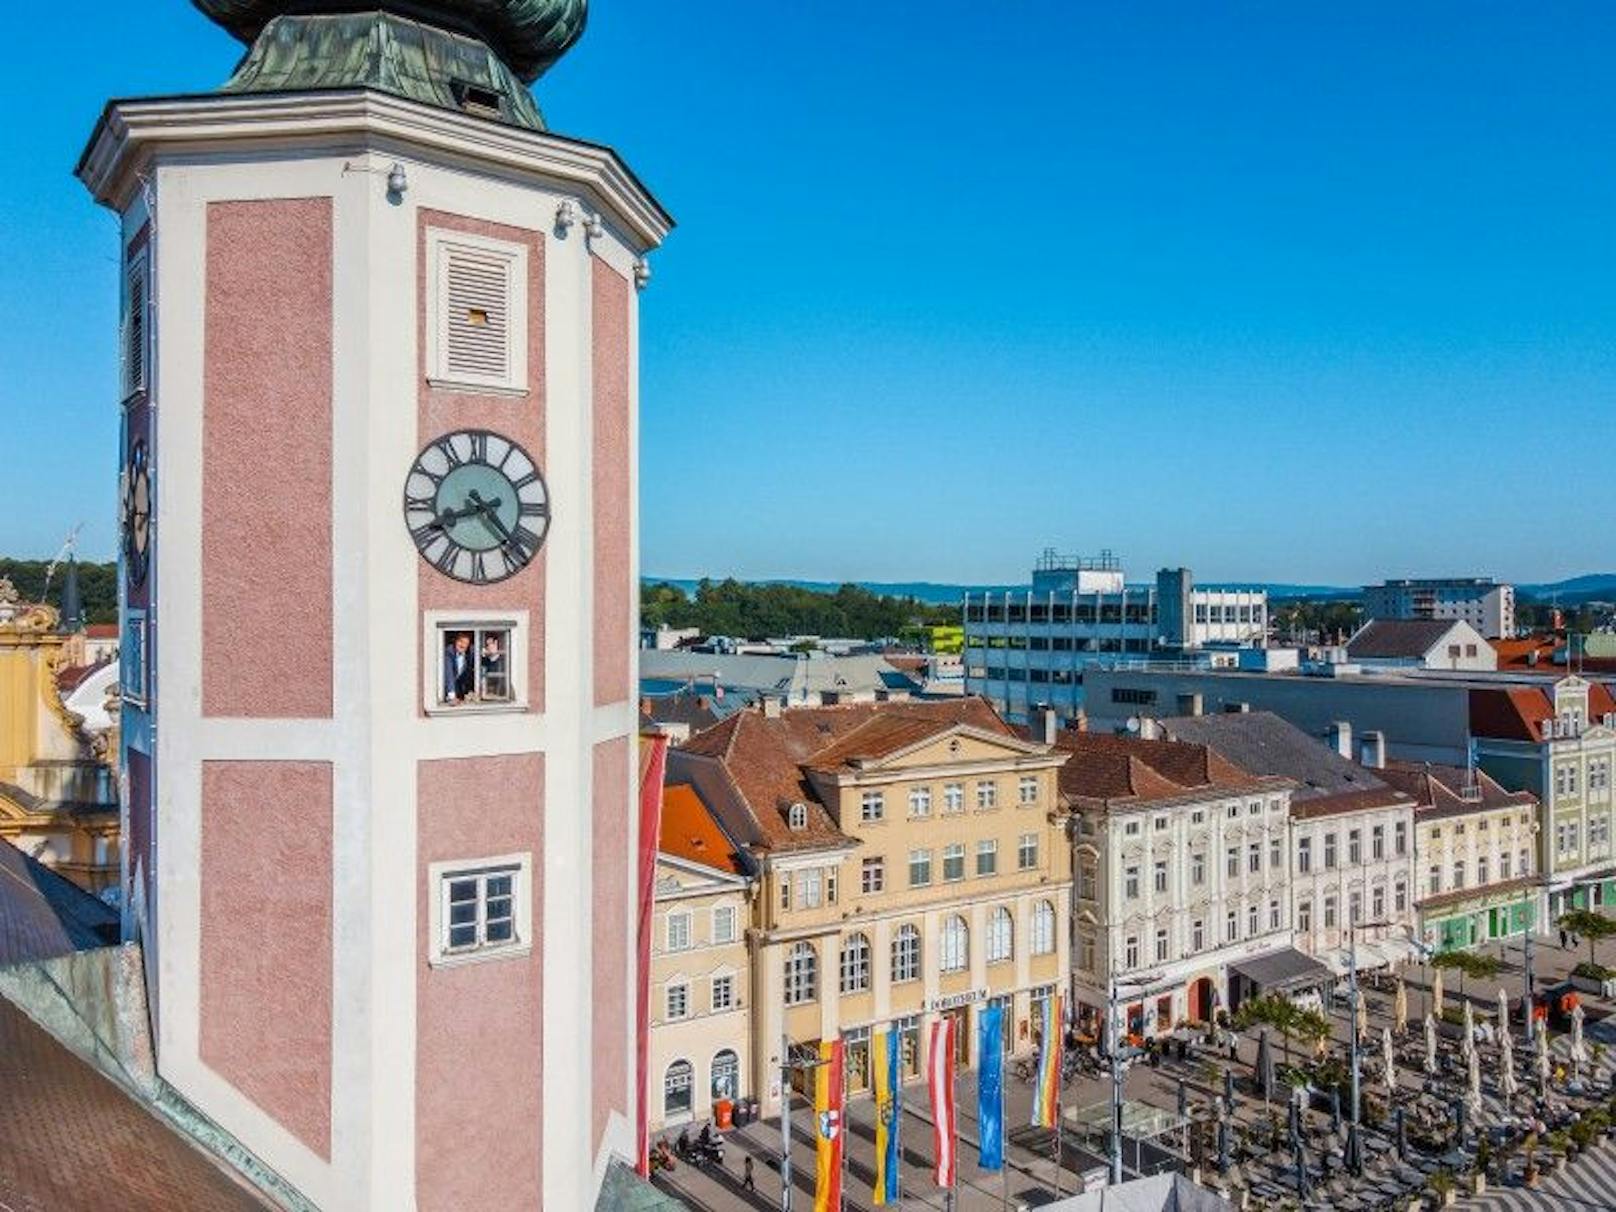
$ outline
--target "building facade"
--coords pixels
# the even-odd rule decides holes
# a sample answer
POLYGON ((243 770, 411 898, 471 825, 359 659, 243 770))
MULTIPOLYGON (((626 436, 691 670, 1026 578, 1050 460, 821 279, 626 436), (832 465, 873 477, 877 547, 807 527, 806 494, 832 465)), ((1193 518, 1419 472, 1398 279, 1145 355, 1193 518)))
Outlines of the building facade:
POLYGON ((1616 795, 1611 787, 1616 764, 1616 698, 1605 684, 1570 674, 1547 684, 1473 688, 1469 692, 1476 764, 1505 790, 1530 793, 1542 805, 1537 847, 1537 869, 1544 883, 1547 914, 1551 920, 1567 910, 1616 903, 1616 857, 1612 831, 1616 826, 1616 795))
POLYGON ((751 908, 751 864, 728 839, 691 787, 677 784, 664 790, 652 933, 649 995, 648 1122, 652 1132, 714 1117, 717 1104, 753 1096, 751 966, 746 938, 751 908))
POLYGON ((1196 659, 1207 648, 1264 647, 1268 628, 1267 594, 1259 590, 1196 589, 1189 569, 1161 569, 1153 586, 1128 586, 1120 561, 1108 552, 1098 557, 1065 557, 1047 551, 1035 565, 1030 588, 968 593, 963 603, 966 693, 984 696, 1009 718, 1026 720, 1031 709, 1044 703, 1071 717, 1083 706, 1085 671, 1098 665, 1148 661, 1153 658, 1196 659))
POLYGON ((1378 773, 1383 780, 1414 798, 1417 930, 1424 945, 1437 951, 1460 949, 1537 930, 1542 919, 1536 863, 1539 804, 1529 792, 1507 792, 1483 771, 1450 766, 1390 762, 1378 773))
POLYGON ((1497 653, 1476 628, 1464 620, 1444 619, 1371 619, 1349 638, 1346 647, 1347 662, 1364 667, 1399 669, 1423 669, 1478 672, 1497 669, 1497 653))
POLYGON ((1238 965, 1290 948, 1292 896, 1288 862, 1290 781, 1249 775, 1206 745, 1066 730, 1051 733, 1057 750, 1069 755, 1059 780, 1075 820, 1071 835, 1075 881, 1072 999, 1080 1031, 1099 1035, 1113 981, 1120 985, 1121 1019, 1129 1035, 1154 1036, 1185 1022, 1204 1023, 1239 1003, 1238 965))
MULTIPOLYGON (((1350 727, 1342 723, 1326 745, 1269 712, 1252 712, 1171 719, 1161 725, 1171 737, 1209 745, 1248 772, 1287 778, 1297 787, 1290 800, 1295 946, 1340 974, 1348 969, 1352 934, 1356 935, 1358 967, 1368 969, 1406 959, 1414 924, 1414 800, 1347 756, 1353 752, 1350 727)), ((1379 754, 1378 738, 1370 738, 1370 748, 1379 754)))
POLYGON ((1508 638, 1515 635, 1515 594, 1513 585, 1499 583, 1488 577, 1471 578, 1395 579, 1363 587, 1365 617, 1371 619, 1452 619, 1467 622, 1486 638, 1508 638))
POLYGON ((848 1082, 854 1093, 869 1088, 869 1040, 879 1030, 901 1032, 904 1078, 920 1077, 924 1031, 943 1015, 960 1021, 960 1064, 975 1064, 976 1014, 992 1001, 1008 1010, 1007 1050, 1028 1049, 1038 1003, 1068 980, 1070 858, 1056 777, 1064 755, 1017 736, 979 698, 950 701, 783 709, 771 704, 738 713, 669 754, 669 779, 689 783, 761 870, 752 921, 754 1088, 766 1114, 778 1109, 784 1051, 843 1034, 849 1043, 848 1082))
POLYGON ((128 927, 144 946, 160 1076, 315 1206, 348 1209, 593 1206, 607 1167, 635 1155, 637 509, 637 286, 671 221, 613 151, 548 132, 526 86, 582 32, 582 0, 523 6, 423 4, 360 13, 336 4, 199 4, 250 47, 219 93, 113 102, 77 168, 94 197, 120 217, 123 777, 127 785, 128 927))

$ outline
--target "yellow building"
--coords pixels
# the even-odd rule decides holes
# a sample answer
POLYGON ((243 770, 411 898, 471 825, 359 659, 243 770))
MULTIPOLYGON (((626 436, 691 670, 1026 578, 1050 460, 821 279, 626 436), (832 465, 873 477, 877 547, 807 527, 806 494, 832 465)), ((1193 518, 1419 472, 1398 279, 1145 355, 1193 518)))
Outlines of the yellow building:
POLYGON ((976 1014, 991 1001, 1007 1007, 1006 1050, 1031 1049, 1033 1016, 1041 1000, 1067 983, 1071 868, 1056 775, 1066 755, 1019 737, 980 699, 784 709, 770 703, 735 714, 670 754, 669 780, 690 783, 760 868, 751 929, 753 1085, 766 1114, 778 1108, 782 1043, 802 1046, 843 1033, 849 1041, 848 1082, 855 1092, 868 1087, 870 1034, 891 1027, 902 1032, 905 1077, 919 1077, 923 1034, 942 1015, 960 1021, 960 1063, 974 1065, 976 1014))
POLYGON ((653 1131, 712 1117, 715 1103, 751 1097, 750 1047, 751 981, 746 939, 751 883, 751 864, 726 837, 689 786, 669 785, 664 790, 651 945, 648 1071, 648 1121, 653 1131))
POLYGON ((97 755, 107 752, 105 737, 99 741, 84 730, 83 719, 65 706, 57 678, 82 659, 83 636, 59 631, 57 611, 47 606, 23 604, 10 582, 0 578, 0 837, 93 892, 118 885, 119 806, 112 771, 97 755))

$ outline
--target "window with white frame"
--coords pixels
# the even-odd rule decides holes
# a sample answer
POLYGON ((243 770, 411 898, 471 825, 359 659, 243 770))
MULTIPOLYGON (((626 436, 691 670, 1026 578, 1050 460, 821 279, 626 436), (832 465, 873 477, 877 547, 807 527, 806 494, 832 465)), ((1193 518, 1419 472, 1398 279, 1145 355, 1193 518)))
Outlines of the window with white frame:
POLYGON ((976 805, 979 810, 993 809, 997 804, 997 784, 989 780, 977 781, 976 788, 976 805))
POLYGON ((1377 920, 1385 916, 1385 886, 1377 885, 1371 889, 1371 917, 1377 920))
POLYGON ((918 980, 920 975, 921 949, 921 937, 918 928, 908 923, 898 928, 891 945, 891 978, 893 983, 902 983, 918 980))
POLYGON ((465 863, 441 862, 429 866, 432 944, 428 959, 434 966, 527 953, 531 948, 531 855, 524 853, 465 863))
POLYGON ((807 807, 805 803, 795 802, 788 807, 788 827, 793 831, 804 831, 807 827, 807 807))
POLYGON ((1312 930, 1312 900, 1303 900, 1298 902, 1296 913, 1297 927, 1298 931, 1305 934, 1312 930))
POLYGON ((909 871, 909 886, 913 888, 929 886, 932 881, 932 852, 928 849, 911 850, 908 857, 909 871))
POLYGON ((1362 862, 1361 829, 1351 829, 1348 833, 1348 863, 1356 865, 1362 862))
POLYGON ((1281 928, 1281 906, 1279 900, 1271 900, 1269 904, 1269 930, 1277 930, 1281 928))
POLYGON ((1018 784, 1018 791, 1019 803, 1023 805, 1032 805, 1038 803, 1038 780, 1036 776, 1020 776, 1018 784))
POLYGON ((482 707, 508 710, 525 706, 526 612, 503 614, 451 613, 434 611, 427 614, 428 657, 426 665, 430 685, 426 704, 429 711, 482 707))
POLYGON ((884 819, 884 793, 880 791, 864 791, 861 796, 861 809, 860 814, 862 822, 874 822, 884 819))
POLYGON ((1091 972, 1096 970, 1097 942, 1093 929, 1085 927, 1079 930, 1079 952, 1078 965, 1081 970, 1091 972))
POLYGON ((847 995, 869 990, 871 978, 871 952, 868 937, 862 933, 853 933, 843 942, 840 958, 840 992, 847 995))
POLYGON ((710 1007, 713 1012, 727 1011, 735 1007, 735 977, 731 974, 725 973, 715 975, 710 978, 710 1007))
POLYGON ((1374 825, 1371 832, 1371 859, 1378 861, 1385 858, 1385 829, 1384 825, 1374 825))
POLYGON ((1226 847, 1226 876, 1231 879, 1239 878, 1240 862, 1238 847, 1226 847))
POLYGON ((958 814, 964 812, 964 784, 959 782, 944 783, 944 813, 948 815, 958 814))
POLYGON ((1192 921, 1191 928, 1191 952, 1199 952, 1205 948, 1205 925, 1203 919, 1197 918, 1192 921))
POLYGON ((1260 931, 1260 914, 1258 906, 1254 903, 1247 907, 1247 937, 1255 937, 1260 931))
POLYGON ((1078 867, 1078 895, 1080 899, 1093 900, 1097 898, 1097 864, 1094 857, 1086 854, 1080 856, 1078 867))
POLYGON ((1129 865, 1124 872, 1124 899, 1136 899, 1140 894, 1140 868, 1136 865, 1129 865))
POLYGON ((1045 955, 1054 953, 1056 946, 1056 919, 1054 905, 1048 899, 1035 902, 1032 911, 1029 933, 1029 950, 1032 955, 1045 955))
POLYGON ((784 982, 784 1000, 786 1005, 796 1005, 814 1001, 817 997, 817 954, 812 944, 805 941, 792 945, 785 959, 784 982))
POLYGON ((1349 912, 1348 923, 1355 926, 1363 920, 1362 909, 1362 892, 1354 891, 1349 894, 1349 912))
POLYGON ((691 914, 686 911, 675 911, 667 913, 666 922, 666 950, 670 952, 687 950, 693 946, 692 922, 691 914))
POLYGON ((1499 876, 1500 880, 1506 881, 1511 878, 1511 855, 1508 851, 1500 852, 1499 859, 1499 876))
POLYGON ((1163 963, 1167 961, 1169 956, 1169 935, 1167 929, 1163 928, 1157 930, 1155 934, 1155 947, 1154 954, 1156 963, 1163 963))
POLYGON ((1168 863, 1164 860, 1157 860, 1153 865, 1153 891, 1157 894, 1165 894, 1168 890, 1168 863))
POLYGON ((665 1072, 664 1081, 664 1117, 690 1113, 693 1106, 693 1068, 687 1060, 679 1059, 671 1063, 665 1072))
POLYGON ((1250 874, 1258 874, 1261 869, 1261 842, 1253 842, 1248 844, 1247 869, 1250 874))
POLYGON ((1394 826, 1394 853, 1398 856, 1404 856, 1407 851, 1407 826, 1405 822, 1397 822, 1394 826))
POLYGON ((714 907, 712 914, 712 944, 727 944, 735 941, 737 933, 737 914, 734 906, 723 905, 714 907))
POLYGON ((1276 835, 1270 839, 1269 854, 1269 868, 1271 872, 1277 872, 1281 869, 1283 861, 1283 840, 1280 836, 1276 835))
POLYGON ((527 390, 527 248, 521 244, 438 229, 428 229, 426 250, 433 270, 429 288, 428 377, 435 385, 479 391, 520 392, 527 390))
POLYGON ((1312 865, 1312 837, 1301 837, 1297 843, 1297 873, 1302 874, 1310 872, 1312 865))
POLYGON ((930 786, 912 786, 908 792, 908 809, 910 817, 930 817, 932 809, 932 795, 930 786))
POLYGON ((944 847, 942 853, 943 881, 950 882, 962 880, 965 876, 965 852, 963 844, 955 843, 944 847))
POLYGON ((1014 927, 1013 918, 1008 908, 999 905, 989 912, 985 950, 986 962, 991 964, 1009 961, 1013 956, 1013 941, 1014 927))
POLYGON ((1325 869, 1334 869, 1337 863, 1337 836, 1333 831, 1324 835, 1323 865, 1325 869))
POLYGON ((1230 909, 1226 912, 1225 925, 1225 942, 1235 942, 1238 937, 1238 915, 1234 909, 1230 909))
POLYGON ((789 911, 792 907, 792 880, 789 872, 779 873, 778 879, 780 895, 780 910, 789 911))
POLYGON ((976 875, 981 878, 995 875, 997 871, 997 841, 992 839, 985 839, 977 841, 976 848, 976 875))
POLYGON ((807 909, 820 907, 823 899, 823 874, 820 868, 807 868, 796 873, 797 896, 800 907, 807 909))
POLYGON ((952 915, 943 921, 940 939, 939 965, 942 972, 949 973, 965 971, 969 964, 969 929, 963 917, 952 915))
POLYGON ((688 1017, 690 1010, 689 985, 682 981, 665 985, 665 1019, 669 1021, 681 1020, 688 1017))
POLYGON ((1018 843, 1018 869, 1024 871, 1038 868, 1039 852, 1038 837, 1036 833, 1021 834, 1018 843))
POLYGON ((862 860, 861 869, 861 893, 865 895, 879 894, 884 891, 884 859, 879 856, 862 860))
POLYGON ((1140 962, 1139 941, 1137 936, 1131 935, 1126 937, 1124 945, 1123 967, 1130 970, 1138 967, 1140 962))
POLYGON ((1325 896, 1323 903, 1323 924, 1325 929, 1335 929, 1337 925, 1337 899, 1333 894, 1325 896))
POLYGON ((1206 857, 1204 853, 1196 852, 1191 855, 1191 884, 1197 886, 1204 885, 1206 876, 1206 857))

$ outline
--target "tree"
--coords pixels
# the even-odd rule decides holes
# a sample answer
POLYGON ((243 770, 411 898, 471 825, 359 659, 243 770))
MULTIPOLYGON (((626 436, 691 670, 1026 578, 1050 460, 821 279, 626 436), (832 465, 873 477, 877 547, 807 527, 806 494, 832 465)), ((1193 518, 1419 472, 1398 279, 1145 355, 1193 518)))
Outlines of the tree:
POLYGON ((1595 942, 1616 933, 1616 920, 1588 909, 1576 909, 1566 913, 1559 918, 1557 924, 1563 930, 1586 939, 1589 947, 1589 963, 1595 963, 1595 942))
POLYGON ((1285 1065, 1290 1065, 1290 1044, 1293 1037, 1305 1044, 1329 1037, 1330 1031, 1329 1023, 1320 1012, 1303 1009, 1286 997, 1277 994, 1254 997, 1243 1001, 1235 1016, 1235 1024, 1242 1029, 1249 1029, 1254 1026, 1267 1026, 1279 1031, 1285 1050, 1285 1065))
POLYGON ((1468 976, 1482 981, 1496 976, 1501 966, 1500 961, 1494 957, 1464 950, 1451 950, 1432 956, 1431 966, 1447 970, 1457 970, 1460 974, 1460 997, 1464 995, 1465 981, 1468 976))

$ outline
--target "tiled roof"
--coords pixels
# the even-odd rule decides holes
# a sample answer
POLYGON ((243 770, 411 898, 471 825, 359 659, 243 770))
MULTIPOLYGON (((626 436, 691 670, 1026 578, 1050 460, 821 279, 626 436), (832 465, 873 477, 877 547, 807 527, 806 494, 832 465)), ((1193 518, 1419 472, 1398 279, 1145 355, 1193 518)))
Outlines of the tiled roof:
POLYGON ((642 721, 657 725, 680 724, 688 726, 692 731, 710 727, 722 717, 713 696, 705 693, 697 694, 680 692, 674 694, 642 697, 640 705, 642 721))
POLYGON ((1395 761, 1389 761, 1378 773, 1384 781, 1414 798, 1416 816, 1426 819, 1462 815, 1470 812, 1536 804, 1536 798, 1527 791, 1509 792, 1479 768, 1473 772, 1459 766, 1395 761))
POLYGON ((730 828, 731 833, 763 848, 778 851, 854 844, 817 799, 804 772, 829 760, 844 762, 850 756, 871 756, 875 750, 894 745, 899 732, 911 743, 962 726, 1009 737, 1015 736, 986 702, 979 698, 787 708, 772 717, 760 709, 743 710, 689 739, 684 746, 670 754, 670 770, 694 760, 720 766, 747 819, 746 828, 730 828), (835 754, 841 743, 876 719, 896 721, 865 739, 853 740, 852 750, 870 748, 871 754, 835 754), (787 822, 792 803, 803 803, 807 809, 807 828, 792 831, 787 822))
POLYGON ((56 682, 59 692, 64 698, 69 695, 92 674, 106 665, 107 660, 90 664, 67 666, 59 669, 56 674, 56 682))
MULTIPOLYGON (((1499 668, 1512 670, 1533 669, 1564 672, 1568 670, 1567 645, 1563 637, 1550 634, 1511 639, 1496 639, 1488 641, 1497 653, 1499 668)), ((1578 672, 1605 674, 1616 672, 1616 658, 1578 656, 1576 664, 1578 672)))
POLYGON ((1415 903, 1422 909, 1435 909, 1480 898, 1524 892, 1540 883, 1536 877, 1527 876, 1445 892, 1418 899, 1415 903))
POLYGON ((1248 773, 1286 777, 1298 785, 1292 796, 1292 815, 1300 819, 1398 804, 1410 799, 1375 776, 1373 772, 1340 755, 1334 749, 1271 712, 1257 711, 1171 718, 1160 722, 1173 738, 1208 744, 1248 773))
POLYGON ((1458 623, 1454 619, 1371 619, 1348 640, 1347 649, 1349 659, 1375 658, 1390 659, 1423 657, 1458 623))
POLYGON ((659 848, 662 853, 735 875, 746 876, 748 871, 745 861, 692 787, 683 783, 663 787, 659 848))
POLYGON ((90 624, 85 627, 85 634, 88 639, 117 639, 119 635, 119 626, 115 623, 106 623, 102 624, 90 624))
MULTIPOLYGON (((1475 736, 1494 739, 1536 742, 1545 739, 1545 724, 1554 721, 1555 713, 1550 688, 1541 686, 1501 686, 1473 688, 1469 693, 1470 732, 1475 736)), ((1589 717, 1596 721, 1616 711, 1616 698, 1608 687, 1598 681, 1589 681, 1588 686, 1589 717)))
POLYGON ((0 840, 0 966, 47 959, 82 950, 118 942, 119 913, 65 878, 57 874, 6 841, 0 840))
POLYGON ((1250 775, 1204 744, 1067 730, 1056 733, 1055 746, 1070 755, 1059 776, 1061 790, 1070 802, 1123 807, 1190 796, 1254 789, 1270 785, 1263 779, 1250 775))

